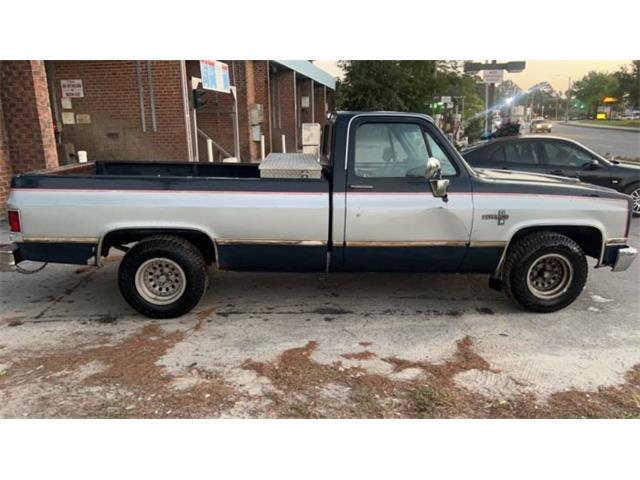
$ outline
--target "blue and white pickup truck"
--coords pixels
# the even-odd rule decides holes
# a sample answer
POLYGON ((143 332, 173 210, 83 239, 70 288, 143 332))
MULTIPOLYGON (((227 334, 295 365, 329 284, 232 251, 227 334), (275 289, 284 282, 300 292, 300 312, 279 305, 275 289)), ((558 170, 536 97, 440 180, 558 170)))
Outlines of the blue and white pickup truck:
POLYGON ((597 259, 597 267, 610 266, 615 272, 628 268, 637 252, 627 245, 632 205, 631 198, 613 190, 555 176, 471 169, 429 117, 419 114, 384 112, 365 113, 339 112, 331 115, 324 129, 318 178, 264 178, 257 164, 98 162, 71 169, 14 176, 8 209, 13 244, 2 252, 5 266, 25 260, 73 264, 100 263, 112 248, 126 251, 118 271, 119 286, 126 301, 139 312, 149 317, 166 318, 182 315, 195 307, 208 288, 208 266, 215 263, 219 269, 242 270, 332 272, 412 272, 488 273, 490 286, 501 289, 520 306, 538 312, 551 312, 571 304, 583 290, 587 277, 586 255, 597 259))

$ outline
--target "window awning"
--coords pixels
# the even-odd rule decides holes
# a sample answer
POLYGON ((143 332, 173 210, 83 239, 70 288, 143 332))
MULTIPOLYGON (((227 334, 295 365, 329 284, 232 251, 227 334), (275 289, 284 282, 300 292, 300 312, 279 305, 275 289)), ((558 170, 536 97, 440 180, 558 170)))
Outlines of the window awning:
POLYGON ((332 90, 335 90, 336 79, 328 73, 319 68, 309 61, 305 60, 273 60, 273 61, 313 80, 313 81, 324 85, 332 90))

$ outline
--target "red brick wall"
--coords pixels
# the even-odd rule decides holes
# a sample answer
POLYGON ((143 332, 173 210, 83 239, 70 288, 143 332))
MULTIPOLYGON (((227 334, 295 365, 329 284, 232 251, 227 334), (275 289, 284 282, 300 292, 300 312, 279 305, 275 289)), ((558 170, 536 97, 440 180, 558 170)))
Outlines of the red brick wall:
POLYGON ((298 125, 300 129, 301 123, 307 123, 312 122, 311 110, 311 104, 308 105, 310 106, 302 109, 302 97, 309 97, 309 101, 311 102, 311 80, 303 77, 298 77, 297 83, 298 103, 298 125))
POLYGON ((48 95, 47 79, 44 62, 32 60, 28 61, 0 61, 0 100, 3 120, 0 126, 0 204, 3 209, 8 195, 7 184, 9 175, 35 170, 54 168, 58 166, 58 160, 50 106, 48 95))
POLYGON ((4 205, 9 194, 10 176, 11 178, 12 171, 10 163, 10 157, 8 139, 6 133, 4 118, 1 99, 0 100, 0 210, 4 209, 4 205))
MULTIPOLYGON (((263 109, 262 133, 265 138, 265 153, 268 154, 271 150, 270 123, 271 114, 270 110, 269 81, 269 61, 253 61, 254 69, 254 103, 262 105, 263 109)), ((257 154, 256 159, 260 159, 260 142, 256 143, 257 149, 257 154)))
POLYGON ((324 85, 316 83, 314 85, 314 104, 315 102, 314 111, 314 122, 321 123, 319 124, 324 125, 326 115, 325 114, 324 85))
POLYGON ((272 128, 273 152, 281 152, 281 135, 286 134, 286 144, 287 152, 295 152, 297 147, 296 144, 296 129, 295 110, 296 106, 294 94, 294 72, 289 70, 282 70, 272 74, 270 83, 272 92, 271 110, 273 111, 275 118, 272 128))
POLYGON ((62 137, 64 143, 73 143, 76 150, 86 150, 90 160, 184 160, 188 159, 185 123, 182 106, 182 92, 179 61, 151 61, 151 65, 155 102, 157 131, 153 132, 151 107, 150 86, 146 61, 140 61, 141 74, 144 91, 143 97, 146 132, 143 131, 135 61, 55 61, 53 67, 55 76, 53 84, 56 90, 58 109, 76 114, 90 114, 91 124, 62 125, 63 130, 62 137), (84 98, 71 98, 72 110, 62 110, 60 79, 79 79, 83 81, 84 98))

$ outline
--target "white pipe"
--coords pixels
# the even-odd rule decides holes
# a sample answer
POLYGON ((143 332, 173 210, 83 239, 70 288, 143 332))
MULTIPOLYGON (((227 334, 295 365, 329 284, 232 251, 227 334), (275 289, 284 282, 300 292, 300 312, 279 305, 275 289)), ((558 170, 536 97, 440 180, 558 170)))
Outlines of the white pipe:
POLYGON ((263 135, 262 134, 260 138, 261 150, 261 159, 264 160, 265 158, 265 136, 263 135))
MULTIPOLYGON (((235 86, 231 86, 230 90, 233 95, 234 101, 234 152, 235 158, 240 159, 240 144, 239 121, 239 114, 238 105, 237 90, 235 86)), ((234 84, 235 82, 235 70, 234 68, 234 84)))
POLYGON ((184 60, 180 60, 180 74, 182 90, 182 95, 183 113, 185 121, 185 129, 187 148, 188 161, 193 161, 193 138, 191 128, 189 101, 190 90, 187 89, 187 80, 186 65, 184 60))
POLYGON ((282 153, 286 153, 286 139, 285 134, 282 134, 281 138, 282 142, 282 153))
POLYGON ((213 163, 214 159, 213 158, 213 141, 210 139, 206 139, 207 145, 208 161, 211 163, 213 163))

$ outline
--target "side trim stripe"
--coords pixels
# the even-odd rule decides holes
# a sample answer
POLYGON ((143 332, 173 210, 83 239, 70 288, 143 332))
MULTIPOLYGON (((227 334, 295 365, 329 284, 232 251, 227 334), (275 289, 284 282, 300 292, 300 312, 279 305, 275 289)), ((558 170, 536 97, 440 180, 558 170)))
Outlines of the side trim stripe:
POLYGON ((218 245, 279 245, 302 246, 324 246, 328 243, 326 241, 312 240, 276 240, 254 239, 216 239, 215 242, 218 245))
POLYGON ((100 238, 96 237, 64 237, 42 236, 23 236, 21 241, 24 243, 87 243, 85 244, 93 243, 97 244, 100 238))

